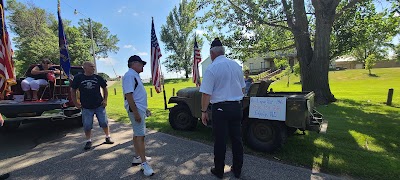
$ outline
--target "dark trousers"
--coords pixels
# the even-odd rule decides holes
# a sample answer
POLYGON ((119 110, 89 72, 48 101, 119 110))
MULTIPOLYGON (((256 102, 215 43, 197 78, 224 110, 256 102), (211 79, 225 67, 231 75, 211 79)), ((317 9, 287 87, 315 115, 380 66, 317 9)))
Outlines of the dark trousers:
POLYGON ((212 105, 212 120, 214 140, 214 163, 216 171, 223 173, 224 168, 225 164, 226 144, 227 137, 229 137, 231 141, 232 145, 233 161, 233 170, 238 173, 240 173, 242 168, 243 160, 243 147, 241 127, 242 115, 241 104, 238 102, 224 102, 220 103, 216 103, 212 105))

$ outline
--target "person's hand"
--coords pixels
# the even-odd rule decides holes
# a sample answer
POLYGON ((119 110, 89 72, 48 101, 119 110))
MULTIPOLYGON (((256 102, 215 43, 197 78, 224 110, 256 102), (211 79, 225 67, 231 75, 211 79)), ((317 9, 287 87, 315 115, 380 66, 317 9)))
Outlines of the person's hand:
MULTIPOLYGON (((4 123, 4 121, 2 117, 0 117, 0 127, 3 126, 4 123)), ((0 115, 1 116, 1 115, 0 115)))
POLYGON ((146 109, 146 116, 149 117, 152 115, 150 110, 148 109, 146 109))
POLYGON ((141 118, 139 113, 137 112, 132 113, 134 114, 135 121, 139 123, 141 122, 141 118))
POLYGON ((103 107, 106 107, 107 105, 107 100, 103 100, 101 104, 102 104, 103 107))
POLYGON ((82 106, 80 102, 76 102, 75 104, 76 108, 80 109, 82 106))
POLYGON ((206 113, 202 112, 202 123, 206 126, 207 126, 208 118, 208 113, 206 113))

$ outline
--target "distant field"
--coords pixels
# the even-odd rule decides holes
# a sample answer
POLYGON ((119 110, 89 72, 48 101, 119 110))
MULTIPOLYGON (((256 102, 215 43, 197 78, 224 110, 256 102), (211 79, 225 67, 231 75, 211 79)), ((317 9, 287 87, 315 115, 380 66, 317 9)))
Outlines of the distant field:
MULTIPOLYGON (((305 135, 297 135, 290 137, 284 147, 278 152, 272 155, 253 151, 246 149, 247 153, 253 154, 295 165, 309 167, 340 176, 349 176, 360 179, 400 179, 400 91, 400 68, 372 69, 375 76, 369 76, 367 70, 354 70, 334 71, 330 72, 330 88, 338 101, 327 106, 321 106, 317 108, 329 122, 327 134, 319 134, 312 132, 305 135), (389 88, 394 88, 393 106, 385 106, 387 94, 389 88)), ((154 115, 147 120, 149 128, 190 139, 206 143, 211 143, 211 130, 199 123, 196 130, 191 132, 174 131, 168 124, 168 111, 164 110, 162 93, 156 94, 153 87, 153 97, 150 97, 150 85, 145 85, 148 93, 149 107, 154 115)), ((109 88, 110 95, 107 109, 110 118, 125 122, 129 122, 123 106, 123 99, 121 87, 122 83, 118 82, 109 88), (115 87, 117 95, 113 95, 115 87)), ((274 91, 300 91, 299 78, 291 75, 289 87, 287 87, 287 76, 271 85, 274 91)), ((195 86, 191 79, 187 80, 168 80, 165 85, 167 100, 172 96, 172 87, 176 91, 183 88, 195 86)))

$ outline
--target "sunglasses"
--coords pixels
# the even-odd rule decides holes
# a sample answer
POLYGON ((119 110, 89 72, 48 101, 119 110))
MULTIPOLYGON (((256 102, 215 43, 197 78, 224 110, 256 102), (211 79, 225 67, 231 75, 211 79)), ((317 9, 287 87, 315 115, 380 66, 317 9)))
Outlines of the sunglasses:
POLYGON ((51 62, 45 62, 42 64, 51 64, 51 62))

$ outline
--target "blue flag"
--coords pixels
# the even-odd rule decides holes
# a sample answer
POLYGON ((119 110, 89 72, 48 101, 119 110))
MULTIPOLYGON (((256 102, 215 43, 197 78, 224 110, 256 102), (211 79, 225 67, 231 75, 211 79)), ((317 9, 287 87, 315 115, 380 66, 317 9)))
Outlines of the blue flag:
POLYGON ((69 78, 70 70, 70 58, 68 52, 68 46, 65 33, 64 30, 62 20, 60 13, 60 1, 58 1, 58 15, 59 33, 59 39, 60 57, 60 65, 65 73, 66 73, 69 78))

